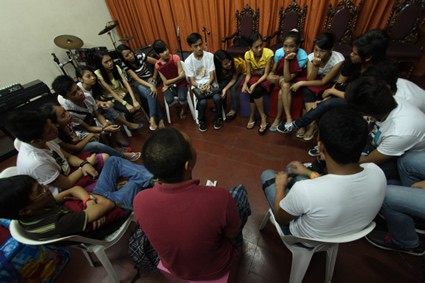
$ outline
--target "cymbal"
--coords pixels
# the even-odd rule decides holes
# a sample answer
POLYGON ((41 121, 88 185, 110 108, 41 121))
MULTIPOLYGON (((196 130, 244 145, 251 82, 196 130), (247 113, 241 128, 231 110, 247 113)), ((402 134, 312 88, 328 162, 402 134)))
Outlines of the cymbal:
POLYGON ((54 40, 54 42, 58 47, 66 49, 74 49, 79 48, 83 46, 83 41, 79 38, 75 36, 69 35, 59 35, 61 36, 57 36, 54 40))
POLYGON ((117 21, 113 21, 115 22, 111 22, 113 23, 108 25, 109 24, 107 24, 104 29, 99 32, 98 35, 102 35, 110 31, 115 28, 118 24, 117 21))

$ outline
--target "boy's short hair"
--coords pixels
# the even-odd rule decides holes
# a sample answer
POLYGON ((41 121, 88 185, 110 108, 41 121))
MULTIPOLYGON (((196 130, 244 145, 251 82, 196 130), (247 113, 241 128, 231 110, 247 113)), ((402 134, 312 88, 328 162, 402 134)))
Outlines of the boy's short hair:
POLYGON ((159 54, 164 52, 164 51, 168 49, 168 47, 164 41, 162 40, 155 40, 153 44, 152 45, 153 50, 159 55, 159 54))
POLYGON ((19 111, 13 112, 9 114, 6 120, 6 127, 9 132, 14 136, 23 142, 29 143, 33 140, 38 139, 42 139, 47 119, 42 113, 38 111, 25 110, 23 111, 19 111))
POLYGON ((393 110, 397 105, 392 92, 386 82, 373 77, 360 77, 349 84, 345 92, 345 98, 347 103, 363 114, 377 118, 383 117, 393 110))
POLYGON ((389 43, 389 37, 387 33, 383 30, 379 29, 372 29, 353 41, 353 46, 357 47, 359 56, 363 60, 368 59, 366 58, 371 57, 371 62, 374 63, 378 62, 386 58, 386 53, 389 43))
POLYGON ((67 94, 70 90, 75 82, 74 81, 72 78, 66 75, 62 75, 57 77, 56 77, 52 83, 52 88, 56 93, 65 97, 67 96, 67 94))
POLYGON ((190 34, 187 38, 187 42, 189 46, 190 46, 197 42, 198 40, 202 40, 202 36, 198 33, 194 33, 190 34))
POLYGON ((392 90, 394 94, 397 90, 397 81, 400 75, 399 69, 396 63, 390 59, 386 59, 386 60, 381 61, 367 68, 367 69, 363 74, 363 76, 368 76, 373 77, 380 80, 384 80, 389 86, 391 90, 392 90))
POLYGON ((13 219, 20 219, 19 211, 24 208, 30 204, 30 197, 32 190, 32 186, 36 181, 32 177, 25 175, 19 175, 0 179, 0 218, 13 219))
POLYGON ((182 182, 185 168, 185 163, 191 159, 192 157, 191 147, 189 143, 178 130, 171 128, 163 128, 153 133, 149 139, 145 143, 142 150, 142 159, 145 166, 151 173, 161 181, 168 183, 177 183, 182 182))
POLYGON ((368 129, 367 123, 361 115, 360 113, 349 107, 338 107, 325 113, 320 120, 319 125, 319 140, 325 146, 327 154, 336 162, 340 164, 358 163, 363 150, 367 143, 368 129))

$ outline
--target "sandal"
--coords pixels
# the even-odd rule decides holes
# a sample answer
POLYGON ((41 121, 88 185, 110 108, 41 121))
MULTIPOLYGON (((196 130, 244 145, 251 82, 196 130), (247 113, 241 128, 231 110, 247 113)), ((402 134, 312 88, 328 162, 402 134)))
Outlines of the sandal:
POLYGON ((130 157, 127 159, 132 162, 133 162, 138 160, 141 156, 141 152, 132 152, 130 157))
POLYGON ((268 121, 265 125, 260 125, 260 128, 258 130, 259 135, 264 135, 266 132, 269 126, 269 125, 268 121))
POLYGON ((233 120, 236 116, 236 112, 232 110, 230 111, 226 114, 226 119, 229 121, 233 120))
POLYGON ((128 129, 133 130, 137 130, 142 128, 143 126, 143 124, 142 123, 138 123, 136 127, 134 128, 128 127, 127 125, 128 129))
POLYGON ((256 121, 251 121, 250 123, 249 121, 246 127, 248 129, 253 129, 255 127, 256 121))
POLYGON ((313 129, 309 128, 305 133, 303 138, 305 141, 309 141, 313 139, 317 131, 317 126, 313 126, 313 129))
POLYGON ((180 119, 182 120, 186 119, 186 115, 184 109, 182 108, 179 115, 180 119))
POLYGON ((305 128, 303 127, 301 128, 299 128, 296 133, 296 137, 299 138, 303 138, 305 134, 305 128))

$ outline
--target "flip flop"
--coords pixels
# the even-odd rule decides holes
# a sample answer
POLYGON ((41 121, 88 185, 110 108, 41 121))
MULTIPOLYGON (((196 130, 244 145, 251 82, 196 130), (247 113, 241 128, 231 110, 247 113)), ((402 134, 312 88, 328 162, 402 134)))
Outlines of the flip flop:
POLYGON ((258 130, 259 135, 264 135, 266 132, 269 126, 269 122, 268 124, 267 122, 265 126, 261 126, 260 124, 260 128, 258 130))
POLYGON ((305 128, 299 128, 296 133, 296 137, 299 138, 303 138, 305 134, 305 128))
POLYGON ((230 111, 227 115, 226 113, 226 119, 229 121, 233 120, 236 116, 236 112, 230 113, 230 111))
POLYGON ((249 121, 246 127, 248 129, 253 129, 255 127, 256 121, 251 121, 250 123, 249 121))
POLYGON ((142 128, 143 126, 143 124, 141 123, 136 124, 138 125, 137 128, 131 128, 127 127, 131 130, 137 130, 142 128))
POLYGON ((305 134, 303 138, 305 141, 309 141, 313 139, 318 129, 317 128, 316 126, 311 132, 311 135, 307 135, 305 134))
POLYGON ((141 156, 141 152, 133 152, 130 158, 129 157, 129 161, 133 162, 138 160, 141 156))

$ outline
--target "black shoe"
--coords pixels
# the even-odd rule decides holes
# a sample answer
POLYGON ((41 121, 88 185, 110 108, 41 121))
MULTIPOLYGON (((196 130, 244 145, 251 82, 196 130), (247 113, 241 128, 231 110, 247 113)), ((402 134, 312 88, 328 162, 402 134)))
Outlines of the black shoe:
POLYGON ((222 118, 217 118, 215 121, 214 125, 214 129, 217 130, 221 129, 223 125, 223 123, 222 118))
POLYGON ((365 237, 368 242, 377 247, 382 249, 387 250, 395 251, 404 253, 417 256, 421 256, 425 255, 425 248, 421 242, 418 246, 419 247, 413 248, 403 248, 393 243, 388 232, 384 231, 373 230, 370 234, 369 234, 365 237))
POLYGON ((199 130, 200 132, 204 132, 207 131, 207 126, 206 122, 199 121, 199 130))

